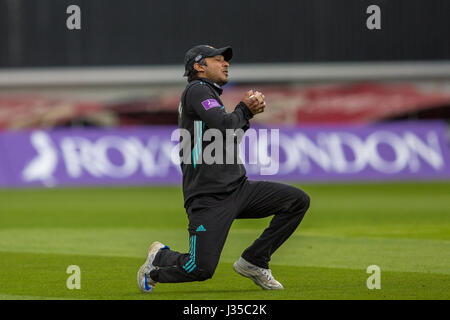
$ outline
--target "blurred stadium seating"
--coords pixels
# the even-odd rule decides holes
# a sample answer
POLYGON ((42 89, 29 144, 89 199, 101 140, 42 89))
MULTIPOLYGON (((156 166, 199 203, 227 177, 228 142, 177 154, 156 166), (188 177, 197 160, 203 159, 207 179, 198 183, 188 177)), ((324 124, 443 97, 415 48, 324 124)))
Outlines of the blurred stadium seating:
MULTIPOLYGON (((296 127, 300 131, 306 126, 326 127, 339 125, 343 128, 396 121, 438 121, 450 124, 450 64, 448 19, 443 13, 449 4, 441 0, 431 4, 415 0, 406 7, 391 3, 383 3, 384 18, 382 30, 370 31, 365 27, 367 1, 353 1, 351 12, 329 0, 319 1, 288 1, 293 11, 284 15, 285 19, 273 21, 273 25, 261 25, 258 20, 277 9, 268 1, 259 2, 259 13, 251 13, 244 19, 232 24, 227 12, 217 13, 224 22, 223 28, 231 32, 218 33, 213 39, 198 21, 189 25, 195 36, 188 39, 183 28, 190 20, 186 15, 175 13, 170 22, 154 13, 165 11, 163 4, 153 4, 150 12, 147 1, 137 1, 133 9, 125 8, 120 1, 98 1, 94 4, 86 1, 60 1, 56 4, 46 0, 38 4, 19 0, 1 2, 0 18, 9 26, 0 31, 0 128, 4 133, 63 128, 125 128, 163 126, 176 127, 179 98, 185 84, 182 61, 184 52, 193 45, 206 42, 216 45, 232 44, 235 51, 230 73, 231 81, 225 88, 222 100, 230 113, 247 90, 251 88, 265 92, 268 108, 253 120, 254 125, 272 127, 296 127), (66 8, 70 3, 79 5, 83 13, 82 30, 58 30, 57 25, 65 28, 66 8), (239 29, 251 31, 257 22, 260 28, 252 42, 239 29), (167 37, 155 32, 155 24, 162 30, 180 30, 167 37), (420 17, 429 23, 426 31, 412 22, 420 17), (293 34, 276 32, 275 25, 284 30, 302 30, 293 34), (104 21, 100 23, 93 13, 100 9, 104 21), (119 14, 123 19, 120 28, 113 21, 119 14), (153 18, 148 25, 138 22, 149 17, 153 18), (312 25, 321 25, 321 33, 316 32, 312 25), (333 11, 333 20, 327 15, 333 11), (143 41, 149 37, 155 41, 143 41)), ((29 140, 29 147, 52 142, 44 138, 33 141, 29 140)), ((190 12, 192 8, 182 3, 180 9, 190 12)), ((212 4, 202 0, 202 5, 212 9, 212 4)), ((241 4, 243 10, 252 4, 241 4)), ((423 140, 429 148, 431 140, 423 140)))

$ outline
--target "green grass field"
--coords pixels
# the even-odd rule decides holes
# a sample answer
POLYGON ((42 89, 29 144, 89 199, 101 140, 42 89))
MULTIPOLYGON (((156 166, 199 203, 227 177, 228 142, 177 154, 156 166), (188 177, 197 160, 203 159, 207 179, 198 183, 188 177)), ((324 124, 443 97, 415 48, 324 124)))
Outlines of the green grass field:
POLYGON ((285 290, 273 292, 263 291, 251 281, 236 274, 231 265, 262 231, 270 220, 236 220, 233 225, 219 264, 213 279, 202 282, 178 284, 159 284, 152 294, 140 294, 136 284, 136 272, 145 259, 148 244, 157 239, 175 250, 187 252, 189 246, 186 215, 183 208, 181 188, 175 187, 85 188, 20 190, 0 190, 0 299, 335 299, 450 299, 450 182, 435 183, 311 184, 299 185, 312 196, 311 207, 297 231, 272 257, 271 268, 274 275, 285 286, 285 290), (81 290, 69 290, 66 286, 67 275, 66 270, 69 265, 78 265, 81 270, 81 290), (381 269, 381 289, 369 290, 366 285, 367 278, 366 267, 377 264, 381 269))

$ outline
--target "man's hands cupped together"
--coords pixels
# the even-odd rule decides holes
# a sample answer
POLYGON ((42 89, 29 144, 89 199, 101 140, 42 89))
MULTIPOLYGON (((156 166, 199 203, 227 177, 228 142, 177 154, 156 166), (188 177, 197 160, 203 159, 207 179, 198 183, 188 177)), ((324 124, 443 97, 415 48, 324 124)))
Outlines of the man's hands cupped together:
POLYGON ((254 115, 264 112, 266 105, 264 98, 266 97, 260 92, 258 91, 249 90, 245 95, 243 100, 242 101, 249 109, 253 114, 254 115))

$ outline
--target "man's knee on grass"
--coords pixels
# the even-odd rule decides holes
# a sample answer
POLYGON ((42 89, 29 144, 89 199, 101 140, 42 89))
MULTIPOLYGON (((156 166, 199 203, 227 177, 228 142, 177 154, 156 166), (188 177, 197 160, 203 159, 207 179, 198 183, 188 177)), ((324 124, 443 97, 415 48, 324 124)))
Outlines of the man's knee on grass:
POLYGON ((202 266, 199 266, 199 267, 194 270, 193 269, 192 276, 195 277, 196 281, 204 281, 210 279, 211 279, 214 274, 215 270, 215 267, 205 266, 203 269, 202 266))

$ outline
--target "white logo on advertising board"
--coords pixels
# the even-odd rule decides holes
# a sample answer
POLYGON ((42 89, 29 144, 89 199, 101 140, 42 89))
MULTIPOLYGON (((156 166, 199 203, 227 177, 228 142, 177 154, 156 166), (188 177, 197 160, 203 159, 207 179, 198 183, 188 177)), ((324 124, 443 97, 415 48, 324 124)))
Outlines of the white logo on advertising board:
POLYGON ((30 141, 37 154, 25 167, 22 172, 22 178, 24 182, 41 181, 46 185, 51 186, 56 182, 53 175, 58 163, 58 153, 49 135, 42 131, 38 131, 31 134, 30 141))
MULTIPOLYGON (((339 174, 356 174, 369 168, 375 172, 385 175, 400 173, 418 173, 425 168, 432 169, 435 173, 445 169, 445 158, 440 146, 438 133, 431 130, 422 137, 411 131, 397 133, 386 130, 377 130, 364 138, 350 132, 320 132, 313 137, 298 132, 291 135, 280 133, 276 135, 277 139, 268 138, 268 134, 246 135, 242 140, 239 153, 244 155, 243 160, 249 174, 270 175, 274 174, 289 175, 307 175, 315 172, 339 174)), ((25 164, 20 176, 25 183, 40 181, 47 186, 56 185, 56 168, 61 164, 67 178, 78 179, 83 177, 125 179, 134 175, 165 178, 174 169, 181 175, 180 160, 177 155, 180 146, 168 137, 150 136, 144 140, 136 136, 105 135, 93 139, 77 136, 65 136, 56 143, 47 132, 37 131, 30 134, 30 143, 37 154, 25 164)), ((210 154, 205 149, 205 155, 210 154)), ((229 163, 224 158, 223 163, 229 163)))

